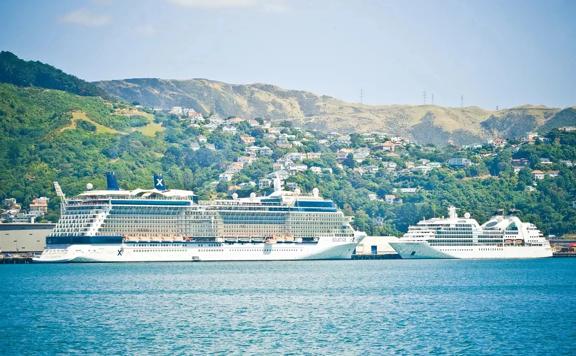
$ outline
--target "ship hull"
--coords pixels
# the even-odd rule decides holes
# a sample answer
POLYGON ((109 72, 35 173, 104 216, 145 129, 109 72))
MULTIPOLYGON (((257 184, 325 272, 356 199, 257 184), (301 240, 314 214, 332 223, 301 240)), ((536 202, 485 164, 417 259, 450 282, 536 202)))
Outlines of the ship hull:
POLYGON ((552 257, 552 249, 548 246, 431 246, 426 242, 394 242, 389 245, 404 259, 517 259, 540 258, 552 257))
POLYGON ((264 261, 287 260, 313 260, 350 259, 353 252, 358 242, 353 237, 341 242, 323 242, 322 238, 318 243, 222 243, 141 243, 103 244, 85 244, 50 246, 33 262, 44 263, 69 263, 112 262, 116 263, 127 262, 187 262, 216 261, 264 261))

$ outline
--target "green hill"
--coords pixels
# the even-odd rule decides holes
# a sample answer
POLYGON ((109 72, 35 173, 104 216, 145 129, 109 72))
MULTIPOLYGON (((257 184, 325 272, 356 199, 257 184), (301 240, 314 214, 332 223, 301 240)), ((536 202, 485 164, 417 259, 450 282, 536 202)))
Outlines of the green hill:
POLYGON ((23 87, 38 87, 50 89, 57 89, 84 96, 96 96, 107 97, 106 92, 93 84, 82 80, 72 75, 67 74, 62 71, 47 64, 37 61, 26 61, 19 58, 11 52, 3 51, 0 54, 0 82, 4 83, 8 83, 23 87))
MULTIPOLYGON (((192 138, 199 134, 177 119, 147 112, 124 103, 108 101, 100 97, 80 96, 57 90, 19 87, 9 84, 0 84, 0 195, 0 199, 12 197, 27 206, 34 197, 43 196, 54 198, 52 182, 59 181, 65 192, 70 195, 80 193, 88 182, 100 187, 104 186, 104 172, 114 170, 120 178, 123 188, 150 187, 152 172, 164 172, 171 182, 171 186, 196 190, 201 195, 209 183, 218 177, 222 170, 222 165, 235 159, 243 147, 237 144, 238 137, 219 137, 217 132, 209 139, 221 149, 217 152, 204 150, 193 151, 188 148, 192 138)), ((50 202, 53 214, 57 214, 57 201, 53 198, 50 202)))
POLYGON ((35 88, 21 88, 8 84, 0 84, 0 186, 0 198, 13 197, 25 203, 40 195, 52 196, 52 182, 58 179, 69 193, 78 193, 87 182, 101 183, 103 171, 111 169, 121 172, 131 184, 145 184, 153 169, 160 170, 158 157, 162 155, 165 148, 161 140, 155 140, 147 130, 151 127, 161 134, 159 124, 152 122, 151 114, 138 111, 123 104, 109 102, 99 97, 83 97, 61 91, 35 88), (138 126, 131 126, 136 121, 138 126), (132 110, 128 115, 126 109, 132 110))

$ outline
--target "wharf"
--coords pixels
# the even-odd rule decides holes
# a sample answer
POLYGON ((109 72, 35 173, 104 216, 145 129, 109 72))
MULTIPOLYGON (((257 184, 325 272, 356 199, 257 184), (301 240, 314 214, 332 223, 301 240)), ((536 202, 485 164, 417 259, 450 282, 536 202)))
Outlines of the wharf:
POLYGON ((576 252, 553 252, 553 257, 576 257, 576 252))
POLYGON ((32 256, 30 255, 14 255, 0 254, 0 264, 27 264, 32 263, 32 256))

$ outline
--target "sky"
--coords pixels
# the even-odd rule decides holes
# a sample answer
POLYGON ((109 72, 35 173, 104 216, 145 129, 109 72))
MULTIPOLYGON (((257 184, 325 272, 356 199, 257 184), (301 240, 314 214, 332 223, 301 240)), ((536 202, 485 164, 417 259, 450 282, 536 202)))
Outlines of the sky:
POLYGON ((487 109, 504 108, 527 104, 563 107, 576 106, 576 1, 568 0, 406 0, 402 1, 366 0, 68 0, 53 1, 32 0, 1 0, 0 5, 0 50, 8 50, 27 60, 41 60, 88 81, 145 77, 172 79, 204 78, 239 84, 267 83, 290 89, 301 89, 353 102, 372 104, 415 104, 432 103, 445 106, 476 105, 487 109))

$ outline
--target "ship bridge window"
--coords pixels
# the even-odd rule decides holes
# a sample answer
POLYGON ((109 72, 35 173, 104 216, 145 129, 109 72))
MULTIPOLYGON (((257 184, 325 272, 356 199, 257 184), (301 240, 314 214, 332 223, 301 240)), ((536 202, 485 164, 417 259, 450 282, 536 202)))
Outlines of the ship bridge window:
POLYGON ((295 206, 298 207, 316 207, 333 208, 335 204, 331 201, 300 201, 300 200, 296 202, 295 206))
POLYGON ((515 223, 510 223, 512 224, 508 225, 507 230, 517 231, 518 229, 518 228, 515 223))

